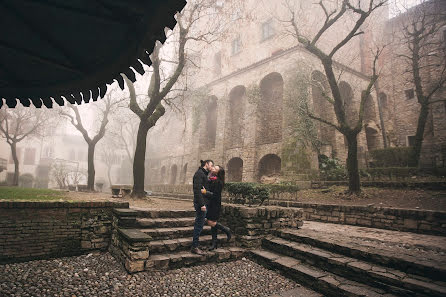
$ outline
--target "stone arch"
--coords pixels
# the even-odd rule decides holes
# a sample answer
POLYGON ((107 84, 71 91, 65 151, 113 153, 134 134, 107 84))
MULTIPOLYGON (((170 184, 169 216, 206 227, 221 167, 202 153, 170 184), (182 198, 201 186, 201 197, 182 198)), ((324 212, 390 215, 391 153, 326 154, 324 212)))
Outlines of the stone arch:
POLYGON ((274 72, 265 76, 260 83, 260 91, 261 95, 260 102, 258 102, 257 111, 258 118, 256 143, 260 144, 275 143, 282 141, 282 122, 283 114, 282 110, 283 100, 283 94, 284 82, 281 74, 274 72))
POLYGON ((374 128, 370 127, 366 127, 365 130, 367 143, 367 147, 368 151, 375 150, 373 149, 378 149, 380 145, 380 140, 378 131, 374 128))
POLYGON ((244 114, 244 102, 243 98, 246 92, 246 88, 242 85, 238 85, 231 90, 229 94, 229 115, 227 125, 227 146, 231 148, 232 147, 237 147, 241 146, 243 141, 242 138, 243 116, 244 114))
POLYGON ((339 88, 342 100, 343 100, 347 121, 351 128, 354 125, 357 120, 358 113, 356 109, 356 107, 354 103, 354 93, 351 87, 347 82, 343 81, 342 80, 339 84, 339 88))
POLYGON ((266 176, 279 175, 281 171, 281 158, 275 154, 267 154, 260 159, 258 166, 258 179, 260 180, 262 176, 266 176))
MULTIPOLYGON (((334 111, 332 105, 324 98, 324 92, 331 96, 331 93, 328 82, 326 76, 321 72, 316 70, 313 71, 311 76, 312 82, 312 89, 313 109, 315 114, 319 117, 325 120, 332 122, 334 121, 334 111)), ((321 142, 326 146, 331 146, 331 154, 335 154, 336 144, 336 136, 334 128, 320 122, 317 122, 319 133, 319 137, 321 142)))
POLYGON ((215 96, 211 96, 208 102, 206 111, 207 111, 206 115, 205 140, 206 138, 205 144, 207 148, 214 148, 215 146, 216 139, 217 123, 217 97, 215 96))
POLYGON ((383 116, 386 120, 389 116, 389 110, 387 94, 383 92, 382 91, 379 95, 379 100, 383 116))
POLYGON ((177 165, 175 164, 171 166, 169 182, 169 184, 173 184, 172 185, 176 184, 177 176, 177 165))
POLYGON ((188 164, 187 162, 186 164, 184 164, 182 169, 181 176, 181 183, 184 184, 186 183, 187 170, 188 164))
POLYGON ((364 108, 364 122, 375 121, 376 121, 376 112, 375 103, 373 97, 374 96, 369 95, 365 101, 364 108))
POLYGON ((240 182, 242 181, 243 173, 243 161, 241 158, 235 157, 230 160, 227 164, 227 181, 230 182, 240 182))
POLYGON ((166 171, 166 167, 164 166, 162 166, 160 170, 160 183, 163 184, 165 183, 166 171))

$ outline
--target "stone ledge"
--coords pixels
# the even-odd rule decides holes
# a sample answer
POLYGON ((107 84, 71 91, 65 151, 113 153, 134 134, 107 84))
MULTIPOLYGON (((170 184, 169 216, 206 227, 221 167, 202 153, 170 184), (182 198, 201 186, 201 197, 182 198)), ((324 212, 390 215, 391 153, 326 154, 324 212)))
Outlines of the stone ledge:
POLYGON ((120 217, 133 217, 138 216, 138 215, 140 212, 136 210, 127 208, 114 208, 112 212, 120 217))
POLYGON ((119 228, 118 231, 120 235, 121 235, 127 240, 132 243, 137 242, 148 242, 152 240, 152 237, 136 229, 123 229, 119 228))
POLYGON ((44 209, 49 208, 129 208, 129 202, 122 202, 100 201, 94 201, 88 202, 90 201, 80 202, 66 202, 68 201, 60 202, 61 201, 55 202, 42 202, 20 201, 0 201, 0 208, 7 209, 32 208, 44 209))

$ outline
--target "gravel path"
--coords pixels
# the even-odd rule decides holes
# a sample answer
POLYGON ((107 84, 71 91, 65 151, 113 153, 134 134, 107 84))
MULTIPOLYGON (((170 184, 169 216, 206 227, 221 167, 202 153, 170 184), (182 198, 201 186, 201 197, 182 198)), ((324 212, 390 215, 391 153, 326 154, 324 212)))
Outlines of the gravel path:
POLYGON ((168 271, 145 272, 132 275, 128 275, 119 263, 108 253, 97 253, 73 257, 67 257, 50 260, 43 260, 12 264, 0 265, 0 296, 67 296, 71 297, 88 296, 170 296, 268 296, 297 288, 298 284, 286 278, 255 263, 245 259, 237 261, 199 266, 168 271))

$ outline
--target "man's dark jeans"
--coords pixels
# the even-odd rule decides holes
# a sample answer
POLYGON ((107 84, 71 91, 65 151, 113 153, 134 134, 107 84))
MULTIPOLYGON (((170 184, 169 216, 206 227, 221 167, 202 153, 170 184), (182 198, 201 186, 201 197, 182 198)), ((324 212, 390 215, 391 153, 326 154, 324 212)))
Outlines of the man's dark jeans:
POLYGON ((192 248, 198 247, 199 243, 199 237, 203 229, 206 215, 206 211, 202 211, 200 207, 198 205, 194 205, 194 206, 196 213, 195 221, 194 226, 193 237, 192 248))

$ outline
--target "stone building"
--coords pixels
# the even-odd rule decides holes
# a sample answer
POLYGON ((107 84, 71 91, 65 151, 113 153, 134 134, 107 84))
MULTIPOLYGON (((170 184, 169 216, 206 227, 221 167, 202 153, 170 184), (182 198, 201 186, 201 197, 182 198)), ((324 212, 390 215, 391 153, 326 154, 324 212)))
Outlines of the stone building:
MULTIPOLYGON (((386 22, 383 35, 388 46, 382 61, 388 65, 383 68, 383 73, 378 83, 381 91, 380 95, 380 102, 382 106, 382 116, 386 123, 386 138, 389 146, 410 146, 414 144, 418 118, 420 111, 420 104, 418 103, 410 65, 402 54, 412 58, 412 53, 408 50, 407 40, 404 36, 404 28, 413 23, 419 23, 422 15, 426 15, 426 23, 435 22, 440 29, 428 39, 429 46, 422 42, 422 54, 425 58, 420 58, 420 76, 426 94, 442 79, 446 76, 442 71, 445 67, 446 47, 446 22, 444 18, 446 14, 446 1, 432 0, 420 5, 416 6, 386 22)), ((446 167, 446 84, 434 94, 431 100, 437 102, 430 104, 428 117, 425 129, 420 162, 420 167, 446 167)))
MULTIPOLYGON (((306 180, 318 169, 318 154, 295 128, 299 118, 296 112, 296 97, 306 96, 316 115, 328 120, 335 120, 333 108, 323 95, 323 90, 329 90, 322 66, 319 60, 299 45, 296 39, 288 34, 279 20, 287 18, 287 11, 268 0, 260 4, 252 0, 243 2, 245 8, 234 12, 231 27, 222 40, 204 49, 196 60, 201 68, 199 73, 190 78, 193 90, 190 94, 186 114, 185 129, 170 127, 169 133, 152 132, 148 139, 155 137, 157 141, 149 141, 146 183, 189 183, 201 159, 210 159, 226 167, 228 181, 259 181, 263 179, 274 179, 280 174, 282 179, 306 180)), ((366 32, 359 38, 354 38, 336 56, 336 72, 340 79, 340 88, 348 110, 347 116, 352 123, 358 115, 360 95, 368 84, 372 60, 369 47, 377 35, 373 30, 380 31, 388 15, 387 8, 382 8, 377 12, 377 16, 369 20, 366 32)), ((364 121, 367 127, 358 136, 360 164, 365 167, 369 150, 383 147, 381 111, 377 101, 378 93, 375 89, 366 103, 364 121)), ((345 161, 347 154, 347 145, 343 135, 329 126, 315 122, 316 137, 321 141, 320 153, 345 161)), ((322 12, 311 8, 313 3, 303 2, 303 14, 304 30, 311 36, 323 17, 322 12), (312 15, 305 18, 309 11, 312 15)), ((334 26, 321 43, 324 49, 332 47, 340 41, 351 26, 351 18, 334 26)))
MULTIPOLYGON (((86 184, 87 162, 87 145, 82 136, 63 133, 53 133, 51 136, 26 138, 17 144, 17 155, 19 162, 19 172, 20 176, 26 174, 33 177, 32 183, 25 185, 21 183, 19 177, 19 185, 28 187, 49 188, 57 188, 58 186, 51 174, 52 163, 62 163, 72 172, 79 172, 83 174, 79 182, 81 184, 86 184)), ((0 158, 4 159, 6 164, 4 172, 0 172, 0 183, 11 184, 14 172, 14 163, 9 145, 4 141, 0 141, 0 158)), ((111 168, 110 177, 114 183, 130 183, 122 173, 123 164, 127 165, 127 157, 122 149, 117 149, 114 160, 111 160, 111 168)), ((96 172, 95 181, 108 184, 107 165, 103 158, 98 148, 95 153, 95 170, 96 172)))

